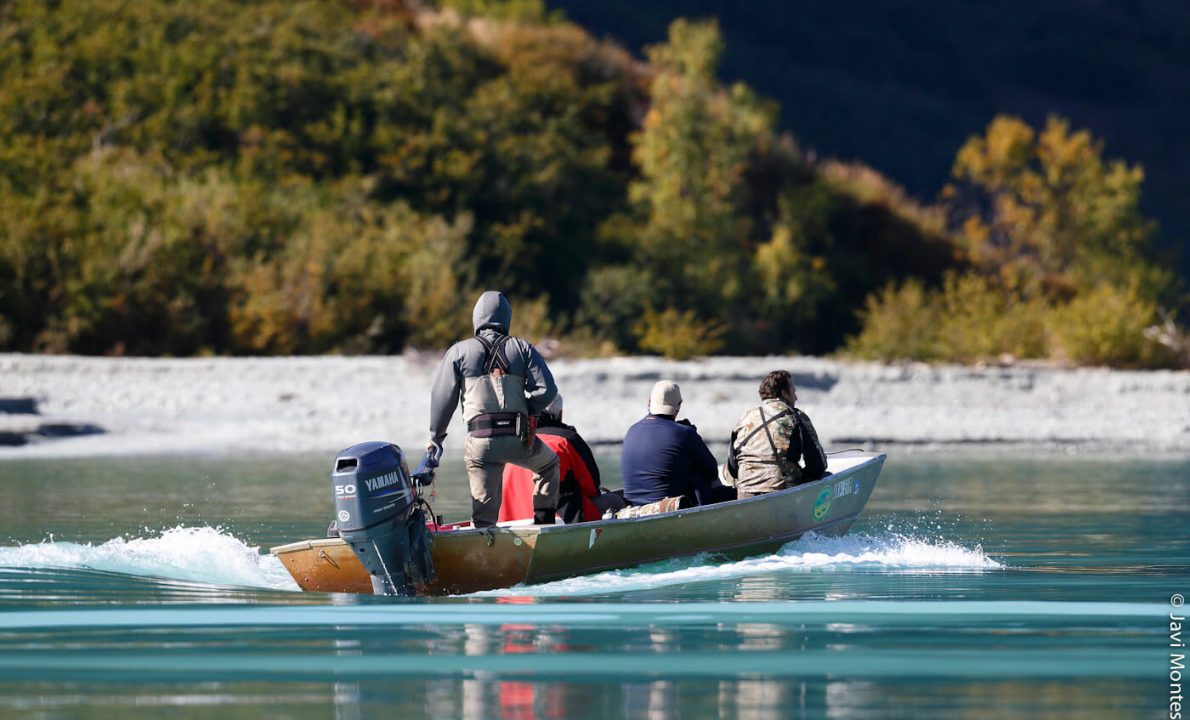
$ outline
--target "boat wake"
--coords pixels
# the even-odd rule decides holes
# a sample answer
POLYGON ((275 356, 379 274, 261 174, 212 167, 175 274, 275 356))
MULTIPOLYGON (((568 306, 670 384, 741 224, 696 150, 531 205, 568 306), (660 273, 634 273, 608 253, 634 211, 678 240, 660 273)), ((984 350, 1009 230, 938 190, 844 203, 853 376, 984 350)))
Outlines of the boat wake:
POLYGON ((809 572, 827 570, 950 573, 974 572, 1002 569, 1003 565, 985 554, 982 547, 967 548, 946 540, 925 540, 897 534, 877 535, 854 534, 834 539, 809 533, 800 539, 784 546, 775 554, 733 562, 716 563, 712 555, 703 555, 537 585, 482 592, 475 595, 492 597, 513 596, 545 597, 595 595, 652 589, 682 584, 726 580, 788 572, 809 572))
POLYGON ((283 590, 299 589, 278 559, 249 545, 220 528, 178 526, 151 537, 131 538, 118 537, 98 545, 48 541, 11 547, 0 547, 0 567, 24 570, 88 570, 184 582, 283 590))
MULTIPOLYGON (((967 548, 945 540, 926 540, 898 534, 876 535, 854 534, 835 539, 810 534, 771 555, 724 563, 707 554, 532 586, 523 586, 474 594, 481 597, 547 597, 598 595, 793 572, 840 570, 895 572, 972 572, 1001 569, 1003 565, 986 555, 980 547, 967 548)), ((51 541, 0 548, 0 568, 24 571, 92 571, 172 582, 278 590, 298 590, 296 585, 279 560, 220 528, 178 526, 148 537, 132 538, 118 537, 98 545, 51 541)))

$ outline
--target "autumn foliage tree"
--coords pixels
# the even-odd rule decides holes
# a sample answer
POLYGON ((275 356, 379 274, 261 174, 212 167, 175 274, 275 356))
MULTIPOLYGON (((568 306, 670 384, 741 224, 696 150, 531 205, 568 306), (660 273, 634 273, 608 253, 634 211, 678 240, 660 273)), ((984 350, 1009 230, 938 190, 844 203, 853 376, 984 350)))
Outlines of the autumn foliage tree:
POLYGON ((1143 171, 1118 160, 1104 160, 1102 144, 1085 131, 1071 132, 1068 122, 1051 117, 1039 133, 1017 118, 997 117, 982 136, 973 137, 959 150, 953 171, 954 182, 942 195, 956 226, 955 241, 971 269, 950 274, 945 284, 923 297, 921 286, 910 283, 868 300, 865 329, 850 344, 854 353, 874 357, 905 356, 923 359, 971 361, 1004 353, 1082 363, 1143 366, 1177 363, 1166 348, 1147 339, 1145 331, 1156 323, 1160 304, 1176 302, 1176 278, 1156 259, 1152 241, 1157 228, 1139 210, 1143 171), (925 314, 933 316, 929 327, 897 328, 925 314))

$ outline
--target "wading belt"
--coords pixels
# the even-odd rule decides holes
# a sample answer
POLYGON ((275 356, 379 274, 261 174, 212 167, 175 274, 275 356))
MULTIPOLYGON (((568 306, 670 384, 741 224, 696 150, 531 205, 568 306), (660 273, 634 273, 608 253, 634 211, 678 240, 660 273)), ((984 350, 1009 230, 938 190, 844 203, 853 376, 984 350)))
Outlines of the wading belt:
MULTIPOLYGON (((519 436, 523 434, 525 422, 524 416, 518 413, 492 413, 478 416, 468 422, 468 431, 471 436, 478 438, 484 438, 506 436, 519 436)), ((484 348, 485 355, 483 365, 485 375, 491 375, 495 373, 499 375, 509 374, 509 365, 505 351, 505 345, 511 339, 507 336, 500 336, 493 342, 477 334, 476 338, 484 348)))
POLYGON ((468 423, 468 430, 470 435, 477 438, 483 438, 504 436, 521 435, 524 416, 518 413, 496 413, 477 416, 468 423))

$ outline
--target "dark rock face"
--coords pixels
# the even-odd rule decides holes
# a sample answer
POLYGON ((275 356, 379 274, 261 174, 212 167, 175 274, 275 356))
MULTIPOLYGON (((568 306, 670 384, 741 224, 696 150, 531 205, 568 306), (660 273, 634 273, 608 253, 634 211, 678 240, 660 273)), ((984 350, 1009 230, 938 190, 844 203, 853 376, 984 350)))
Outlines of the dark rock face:
POLYGON ((0 431, 0 446, 15 447, 23 446, 32 442, 105 433, 105 429, 92 423, 53 422, 42 422, 36 398, 27 397, 16 397, 14 398, 0 398, 0 415, 17 416, 5 422, 6 427, 0 431))
POLYGON ((81 436, 86 435, 101 434, 106 431, 101 427, 90 423, 44 423, 39 426, 34 434, 43 438, 50 439, 81 436))
POLYGON ((27 397, 5 398, 0 396, 0 413, 7 414, 25 414, 34 415, 38 414, 37 400, 35 398, 27 397))

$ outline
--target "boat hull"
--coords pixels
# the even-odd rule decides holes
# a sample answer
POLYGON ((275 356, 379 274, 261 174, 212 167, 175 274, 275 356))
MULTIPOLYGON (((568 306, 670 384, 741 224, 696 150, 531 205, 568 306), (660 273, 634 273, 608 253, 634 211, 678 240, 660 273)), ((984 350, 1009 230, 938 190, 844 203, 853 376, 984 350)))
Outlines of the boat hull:
MULTIPOLYGON (((543 582, 706 552, 731 559, 769 553, 810 531, 829 536, 844 535, 862 510, 872 492, 886 456, 882 454, 866 453, 831 459, 832 476, 794 488, 749 499, 687 509, 652 516, 552 526, 519 526, 445 531, 435 534, 432 552, 437 580, 420 591, 425 595, 459 594, 543 582)), ((304 591, 371 593, 370 578, 348 545, 338 538, 308 540, 272 548, 272 553, 279 558, 304 591)))

